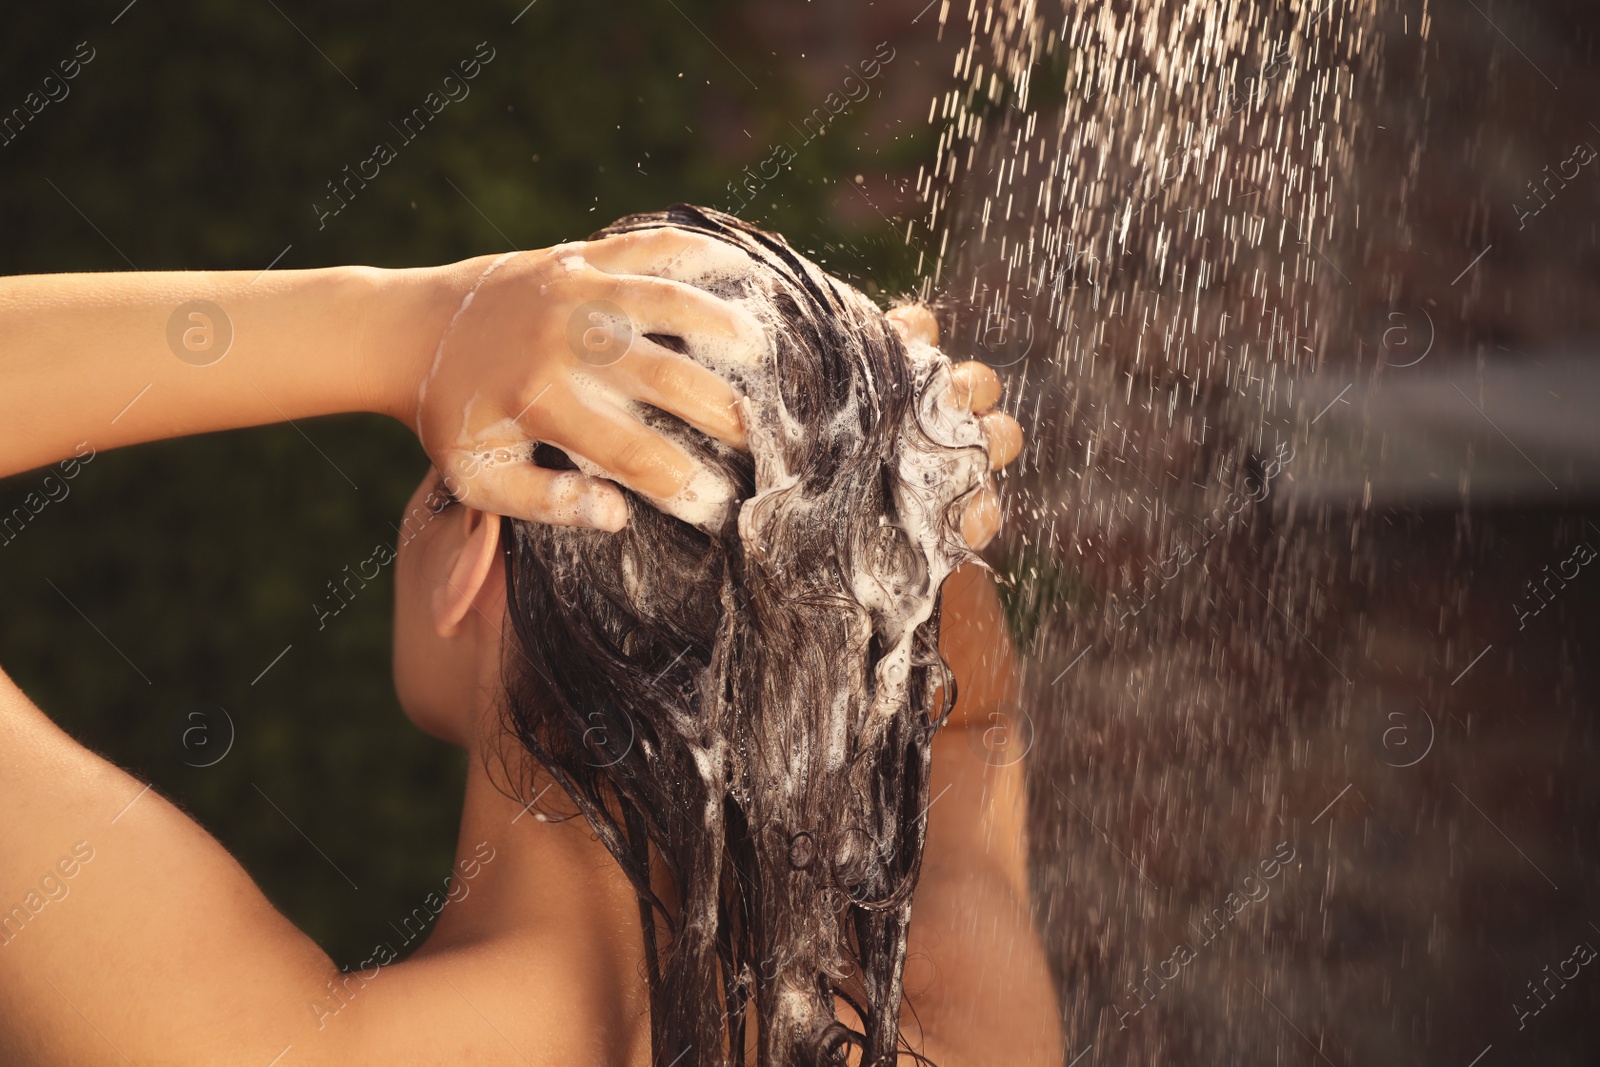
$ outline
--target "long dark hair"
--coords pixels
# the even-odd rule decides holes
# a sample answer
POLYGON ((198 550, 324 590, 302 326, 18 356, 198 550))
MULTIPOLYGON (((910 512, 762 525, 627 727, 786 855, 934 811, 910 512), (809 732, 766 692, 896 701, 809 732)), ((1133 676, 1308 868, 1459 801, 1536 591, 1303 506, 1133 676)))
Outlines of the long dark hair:
MULTIPOLYGON (((669 226, 707 233, 748 254, 748 269, 694 283, 751 309, 768 324, 774 348, 759 364, 717 364, 745 395, 752 456, 726 448, 652 408, 639 412, 735 487, 736 510, 696 528, 630 495, 630 525, 615 534, 503 520, 509 611, 521 655, 507 655, 507 718, 513 733, 574 802, 635 885, 643 924, 655 1067, 742 1064, 752 1020, 762 1066, 841 1063, 853 1043, 870 1066, 897 1062, 907 927, 925 839, 931 739, 954 701, 954 684, 937 652, 939 582, 970 554, 958 535, 960 509, 987 469, 975 422, 936 401, 950 364, 928 346, 904 344, 872 301, 813 266, 780 239, 720 213, 682 206, 621 220, 602 234, 669 226), (652 853, 674 887, 664 900, 651 888, 652 853), (838 1020, 835 997, 851 1004, 864 1025, 857 1031, 838 1020)), ((676 338, 652 338, 705 361, 676 338)), ((548 447, 539 461, 565 465, 548 447)))

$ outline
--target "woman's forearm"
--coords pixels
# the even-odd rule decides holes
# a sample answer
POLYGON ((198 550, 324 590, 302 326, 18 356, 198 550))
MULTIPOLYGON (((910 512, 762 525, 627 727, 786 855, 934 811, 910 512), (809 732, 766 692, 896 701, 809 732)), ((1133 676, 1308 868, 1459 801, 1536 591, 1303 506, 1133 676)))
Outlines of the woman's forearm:
POLYGON ((650 338, 660 334, 748 354, 765 352, 771 341, 752 314, 671 275, 678 262, 730 253, 713 237, 664 228, 427 268, 396 270, 342 267, 303 271, 130 273, 0 278, 0 477, 66 458, 82 445, 97 450, 161 438, 347 411, 390 413, 416 431, 425 450, 461 502, 490 513, 542 522, 620 530, 629 515, 619 484, 672 511, 698 471, 696 460, 640 418, 636 405, 655 407, 736 448, 746 444, 735 389, 710 368, 650 338), (541 443, 561 448, 602 475, 513 462, 541 443))
POLYGON ((926 844, 910 925, 905 983, 909 1005, 903 1029, 935 1061, 946 1067, 993 1063, 1054 1067, 1061 1065, 1061 1040, 1054 985, 1032 916, 1027 865, 1027 808, 1023 761, 1031 737, 1017 700, 1017 661, 993 579, 979 567, 964 567, 946 580, 940 648, 957 680, 957 702, 948 723, 934 736, 926 844))
POLYGON ((0 477, 72 456, 80 441, 97 450, 150 440, 347 411, 378 411, 405 418, 415 400, 405 387, 422 372, 463 292, 457 284, 467 265, 402 272, 355 267, 266 272, 157 272, 20 276, 0 279, 0 477))
POLYGON ((910 925, 905 983, 908 1005, 903 1029, 941 1067, 1002 1063, 1031 1067, 1061 1067, 1061 1041, 1054 985, 1032 914, 1026 865, 1026 804, 1022 765, 999 766, 981 757, 983 740, 968 736, 975 727, 942 731, 935 737, 927 842, 910 925))

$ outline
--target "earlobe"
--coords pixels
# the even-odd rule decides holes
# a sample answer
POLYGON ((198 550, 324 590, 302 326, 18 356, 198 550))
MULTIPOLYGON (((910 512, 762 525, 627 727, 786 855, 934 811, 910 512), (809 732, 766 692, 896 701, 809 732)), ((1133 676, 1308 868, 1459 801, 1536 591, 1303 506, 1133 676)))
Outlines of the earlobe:
POLYGON ((436 633, 442 637, 450 637, 456 634, 493 571, 499 546, 500 517, 469 508, 462 508, 461 520, 466 526, 464 538, 452 557, 444 583, 433 591, 433 620, 436 633))

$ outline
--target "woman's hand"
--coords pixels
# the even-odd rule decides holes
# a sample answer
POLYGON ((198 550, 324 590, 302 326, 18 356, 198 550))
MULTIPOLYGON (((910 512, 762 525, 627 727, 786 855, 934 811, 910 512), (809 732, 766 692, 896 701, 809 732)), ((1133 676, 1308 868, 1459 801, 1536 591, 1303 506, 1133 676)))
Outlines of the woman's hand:
MULTIPOLYGON (((718 350, 723 358, 759 360, 769 342, 752 315, 672 276, 703 273, 707 265, 741 269, 739 253, 713 237, 662 227, 469 263, 475 277, 420 377, 413 421, 425 449, 457 498, 480 510, 547 523, 618 530, 628 521, 625 499, 609 480, 585 472, 548 470, 530 462, 532 450, 541 441, 558 447, 591 472, 601 472, 658 503, 680 494, 697 472, 689 455, 626 411, 627 400, 648 403, 737 448, 746 444, 733 387, 696 361, 647 339, 652 334, 681 338, 691 351, 718 350)), ((1021 429, 1011 417, 995 410, 1001 387, 992 369, 972 361, 954 368, 951 403, 978 414, 995 471, 1017 457, 1021 429)), ((985 485, 963 512, 962 533, 976 549, 988 543, 1000 528, 999 498, 985 485)), ((937 344, 937 326, 926 307, 904 307, 888 313, 902 337, 937 344)))
POLYGON ((580 471, 543 469, 530 461, 537 443, 554 444, 587 470, 603 473, 658 503, 669 500, 687 488, 698 466, 683 450, 626 411, 628 400, 649 404, 736 448, 746 445, 734 388, 706 367, 647 338, 653 334, 682 338, 692 353, 711 349, 732 360, 759 360, 770 342, 753 316, 695 287, 667 277, 676 265, 743 264, 735 250, 709 236, 663 227, 478 261, 479 272, 447 327, 417 387, 415 426, 424 447, 455 497, 480 510, 546 523, 619 530, 628 522, 625 498, 612 482, 580 471))
MULTIPOLYGON (((1000 382, 994 371, 980 362, 968 361, 956 365, 952 373, 952 387, 946 402, 977 414, 986 441, 992 470, 997 471, 1014 460, 1020 452, 1022 441, 1021 427, 1010 415, 994 410, 1001 396, 1000 382)), ((972 548, 981 549, 989 543, 1001 528, 1000 498, 991 484, 985 484, 967 505, 962 518, 962 534, 972 548)), ((931 310, 922 305, 908 305, 890 310, 886 315, 905 341, 918 341, 937 348, 938 328, 931 310)))

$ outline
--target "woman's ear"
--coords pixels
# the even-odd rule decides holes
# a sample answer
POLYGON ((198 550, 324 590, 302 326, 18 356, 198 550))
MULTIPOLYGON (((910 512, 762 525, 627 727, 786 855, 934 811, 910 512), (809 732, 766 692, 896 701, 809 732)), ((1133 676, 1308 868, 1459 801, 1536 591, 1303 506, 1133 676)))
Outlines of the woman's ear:
POLYGON ((462 530, 459 543, 452 551, 444 584, 435 588, 432 595, 432 612, 435 631, 441 637, 452 637, 457 633, 492 573, 499 547, 500 517, 467 507, 460 507, 462 530))

